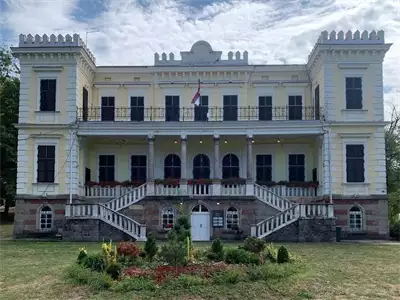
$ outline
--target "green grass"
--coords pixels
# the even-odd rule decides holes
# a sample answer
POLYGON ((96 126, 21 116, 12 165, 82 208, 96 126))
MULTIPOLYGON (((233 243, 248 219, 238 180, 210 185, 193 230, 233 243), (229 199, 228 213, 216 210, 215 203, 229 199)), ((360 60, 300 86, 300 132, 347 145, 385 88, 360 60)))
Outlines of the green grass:
MULTIPOLYGON (((400 267, 399 263, 400 247, 392 245, 344 244, 285 244, 289 250, 306 262, 309 271, 298 275, 284 282, 245 282, 233 285, 202 286, 185 290, 160 289, 154 294, 147 292, 135 292, 123 294, 106 291, 94 293, 88 287, 68 285, 63 278, 64 270, 76 260, 78 249, 83 246, 87 246, 89 251, 99 251, 100 243, 33 242, 32 242, 28 241, 1 241, 0 261, 1 265, 0 279, 1 299, 5 300, 16 299, 68 299, 72 300, 83 299, 212 299, 250 299, 254 300, 263 299, 347 299, 400 299, 400 267)), ((196 248, 210 246, 205 243, 195 243, 196 248)))

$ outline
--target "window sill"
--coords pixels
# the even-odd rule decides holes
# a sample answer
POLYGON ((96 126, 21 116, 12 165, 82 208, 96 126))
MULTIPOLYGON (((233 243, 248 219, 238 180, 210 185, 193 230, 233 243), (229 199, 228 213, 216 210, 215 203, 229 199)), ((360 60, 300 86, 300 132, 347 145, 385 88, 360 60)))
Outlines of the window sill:
POLYGON ((60 111, 35 111, 36 114, 60 114, 60 111))
POLYGON ((35 182, 37 183, 32 183, 32 185, 37 186, 48 186, 46 185, 53 186, 57 186, 60 184, 53 182, 35 182))
POLYGON ((366 109, 343 109, 340 111, 345 112, 356 112, 365 113, 369 111, 366 109))
POLYGON ((366 182, 344 182, 343 185, 348 186, 367 186, 371 184, 367 182, 366 182))

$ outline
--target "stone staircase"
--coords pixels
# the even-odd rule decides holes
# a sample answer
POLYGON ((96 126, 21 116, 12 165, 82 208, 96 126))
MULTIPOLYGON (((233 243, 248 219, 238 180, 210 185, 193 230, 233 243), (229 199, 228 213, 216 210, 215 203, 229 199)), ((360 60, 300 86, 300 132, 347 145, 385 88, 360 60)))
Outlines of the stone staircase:
MULTIPOLYGON (((66 218, 75 219, 97 219, 102 221, 127 234, 138 241, 146 241, 146 226, 118 212, 123 209, 138 202, 146 197, 148 191, 146 183, 138 187, 133 188, 122 195, 116 197, 103 204, 66 204, 66 218)), ((258 200, 276 209, 279 212, 274 216, 270 217, 251 227, 251 235, 260 238, 264 238, 282 228, 291 224, 300 218, 311 217, 333 217, 333 206, 329 207, 329 204, 297 204, 283 197, 278 195, 269 189, 256 184, 253 187, 254 191, 253 194, 258 200)))

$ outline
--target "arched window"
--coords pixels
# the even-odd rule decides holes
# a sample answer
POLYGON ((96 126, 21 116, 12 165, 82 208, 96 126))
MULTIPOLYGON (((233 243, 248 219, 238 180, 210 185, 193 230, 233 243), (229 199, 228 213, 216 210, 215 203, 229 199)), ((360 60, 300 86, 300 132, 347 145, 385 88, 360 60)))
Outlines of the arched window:
POLYGON ((52 227, 52 211, 50 207, 48 206, 43 206, 40 210, 40 230, 43 231, 51 231, 52 227))
POLYGON ((361 208, 357 206, 354 206, 350 209, 349 214, 349 229, 353 231, 359 231, 363 229, 363 219, 362 212, 361 208))
POLYGON ((199 154, 194 157, 193 162, 193 178, 195 179, 199 179, 203 178, 208 179, 210 178, 210 160, 208 156, 204 154, 199 154))
POLYGON ((226 214, 226 228, 229 229, 238 229, 239 225, 239 211, 235 207, 231 207, 227 209, 226 214))
POLYGON ((209 209, 204 205, 198 204, 200 205, 196 205, 192 210, 192 212, 209 212, 209 209))
POLYGON ((172 228, 174 225, 175 220, 175 216, 176 216, 174 208, 170 207, 164 207, 161 212, 161 220, 163 228, 172 228))
POLYGON ((180 179, 181 177, 181 162, 180 157, 174 154, 169 154, 169 155, 165 157, 164 164, 164 178, 173 178, 180 179))
POLYGON ((223 157, 222 164, 222 176, 224 179, 236 177, 239 177, 239 160, 237 156, 233 154, 228 154, 223 157))

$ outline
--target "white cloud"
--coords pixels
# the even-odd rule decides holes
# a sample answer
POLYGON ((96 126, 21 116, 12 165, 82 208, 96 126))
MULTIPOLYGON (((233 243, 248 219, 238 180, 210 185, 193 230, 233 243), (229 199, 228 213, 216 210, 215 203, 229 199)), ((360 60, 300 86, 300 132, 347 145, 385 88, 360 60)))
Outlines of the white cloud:
POLYGON ((245 1, 217 2, 197 8, 183 6, 182 1, 147 1, 145 7, 138 5, 136 0, 109 0, 103 13, 85 23, 72 17, 78 1, 47 1, 9 0, 10 9, 1 25, 5 26, 15 31, 15 40, 19 33, 46 33, 51 34, 53 29, 59 29, 57 33, 79 32, 85 39, 85 28, 98 28, 100 32, 89 34, 88 44, 97 59, 99 65, 152 65, 154 52, 174 52, 177 56, 181 50, 188 50, 195 41, 202 39, 207 40, 214 49, 223 51, 226 56, 228 51, 248 51, 251 63, 281 64, 283 60, 289 63, 304 63, 320 32, 324 30, 385 30, 386 41, 394 44, 384 60, 384 85, 392 87, 391 92, 385 94, 385 101, 400 106, 400 17, 400 0, 383 0, 293 1, 245 1))

